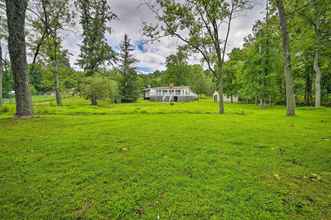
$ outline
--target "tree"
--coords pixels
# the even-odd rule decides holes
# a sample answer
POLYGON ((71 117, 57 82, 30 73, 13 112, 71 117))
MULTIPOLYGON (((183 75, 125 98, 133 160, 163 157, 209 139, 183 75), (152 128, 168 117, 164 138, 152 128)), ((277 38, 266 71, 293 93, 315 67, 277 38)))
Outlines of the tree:
POLYGON ((150 25, 145 25, 144 30, 146 35, 152 38, 164 36, 170 36, 178 38, 185 44, 187 48, 192 50, 201 54, 209 69, 214 75, 217 89, 220 95, 219 110, 220 115, 224 113, 224 109, 223 90, 224 90, 223 79, 224 75, 223 70, 227 46, 229 38, 232 22, 235 14, 246 7, 249 1, 245 0, 233 0, 229 1, 209 0, 187 0, 179 2, 174 0, 159 0, 152 4, 146 3, 159 21, 160 24, 156 26, 150 25), (222 40, 220 35, 223 22, 226 23, 226 27, 224 31, 225 35, 225 39, 222 40))
POLYGON ((211 80, 201 66, 202 65, 190 65, 187 63, 188 55, 184 48, 179 47, 176 54, 169 55, 166 59, 166 69, 162 75, 161 80, 163 82, 162 85, 188 86, 190 86, 195 93, 199 94, 203 94, 210 95, 211 91, 210 91, 213 86, 210 85, 211 80))
POLYGON ((279 16, 280 27, 282 35, 283 54, 284 66, 285 81, 286 87, 286 95, 287 111, 287 115, 290 116, 294 116, 295 114, 295 108, 296 102, 295 104, 294 86, 292 73, 291 62, 290 46, 288 45, 290 44, 289 39, 288 27, 287 22, 283 0, 275 0, 276 6, 278 10, 279 16))
POLYGON ((80 24, 82 25, 83 31, 83 43, 81 46, 81 50, 79 58, 78 63, 87 74, 91 75, 99 69, 101 65, 105 64, 107 62, 112 63, 113 60, 115 60, 115 53, 112 49, 108 44, 105 37, 106 32, 110 33, 110 28, 106 25, 117 16, 111 12, 110 6, 107 0, 77 0, 76 2, 81 12, 80 24))
POLYGON ((27 70, 26 46, 25 37, 25 17, 28 0, 6 0, 6 7, 8 27, 9 38, 8 39, 8 46, 13 74, 15 83, 16 105, 16 117, 28 116, 32 116, 32 98, 29 84, 29 80, 27 70))
POLYGON ((137 74, 134 66, 133 66, 136 61, 133 57, 131 53, 134 50, 127 35, 125 33, 124 38, 121 47, 120 61, 121 63, 120 69, 122 74, 122 78, 120 82, 120 89, 121 101, 126 103, 127 102, 134 102, 139 98, 138 81, 137 74))
POLYGON ((55 92, 56 100, 56 104, 59 106, 63 105, 62 104, 62 98, 60 88, 60 76, 59 74, 60 66, 66 64, 64 63, 67 59, 67 51, 62 49, 60 42, 60 38, 58 37, 56 33, 53 34, 55 35, 52 35, 48 38, 46 46, 49 61, 52 65, 53 75, 53 87, 55 92))
POLYGON ((328 25, 329 21, 327 18, 327 14, 330 9, 330 5, 329 1, 325 0, 303 0, 299 1, 291 1, 294 8, 298 8, 301 10, 297 10, 298 15, 303 18, 313 31, 314 33, 314 45, 313 49, 314 51, 314 55, 313 68, 315 72, 315 107, 320 107, 321 103, 321 79, 322 75, 320 65, 321 50, 323 45, 323 38, 327 39, 329 35, 323 32, 323 26, 328 25), (299 7, 303 5, 305 7, 299 7))
POLYGON ((196 65, 188 65, 189 73, 188 77, 187 81, 188 81, 187 85, 191 87, 194 92, 200 95, 204 94, 208 96, 212 95, 214 87, 213 83, 213 79, 211 75, 208 71, 204 71, 201 65, 196 64, 196 65))
MULTIPOLYGON (((279 50, 277 49, 279 46, 279 40, 278 42, 279 34, 274 30, 278 27, 272 23, 273 21, 269 15, 269 0, 267 2, 265 19, 257 21, 252 30, 253 33, 246 39, 246 43, 244 44, 245 52, 243 53, 245 59, 243 63, 242 71, 244 80, 242 84, 242 91, 246 90, 255 100, 255 105, 259 102, 261 107, 265 107, 268 102, 270 106, 278 93, 277 81, 279 78, 279 70, 277 65, 276 65, 279 60, 279 50)), ((236 49, 229 55, 230 59, 229 63, 233 65, 240 64, 241 54, 236 49)))
POLYGON ((2 40, 5 36, 5 32, 6 26, 3 21, 5 16, 2 9, 4 8, 3 2, 1 0, 0 3, 0 38, 0 107, 3 103, 3 72, 4 60, 2 56, 2 40))
POLYGON ((116 82, 106 77, 98 75, 94 75, 94 76, 87 77, 83 80, 82 87, 82 92, 81 90, 82 95, 91 100, 91 105, 96 105, 98 104, 98 100, 102 99, 111 98, 113 102, 117 100, 118 94, 118 87, 116 82))
POLYGON ((179 86, 188 85, 189 71, 190 71, 189 66, 187 63, 188 56, 186 51, 182 48, 178 48, 178 50, 176 54, 169 55, 166 59, 166 66, 167 68, 163 76, 163 84, 166 85, 172 85, 179 86))
POLYGON ((242 71, 241 68, 243 64, 241 63, 244 63, 240 61, 241 56, 241 52, 239 48, 234 48, 229 55, 229 60, 225 63, 224 68, 224 90, 226 95, 230 97, 231 101, 232 104, 233 100, 233 97, 239 95, 239 86, 237 73, 242 71))
POLYGON ((3 71, 4 73, 3 68, 4 65, 3 64, 2 49, 2 46, 0 41, 0 107, 3 103, 3 71))
POLYGON ((3 1, 0 1, 0 107, 3 103, 3 87, 4 69, 4 61, 2 47, 2 40, 7 37, 7 25, 4 23, 6 23, 5 14, 5 6, 3 1))
POLYGON ((56 102, 58 106, 62 105, 62 99, 60 89, 59 66, 59 58, 61 51, 61 39, 58 35, 59 30, 63 29, 66 23, 69 23, 71 16, 69 12, 69 0, 59 0, 55 1, 45 0, 38 0, 33 2, 34 11, 37 17, 32 23, 35 31, 41 36, 35 40, 33 47, 35 51, 33 59, 31 71, 34 71, 34 66, 37 61, 37 56, 41 53, 49 58, 48 61, 53 66, 54 84, 54 89, 56 97, 56 102))
POLYGON ((6 98, 10 98, 10 94, 9 93, 14 90, 14 85, 13 74, 10 67, 10 63, 9 60, 4 60, 3 65, 4 63, 3 74, 3 97, 6 98))

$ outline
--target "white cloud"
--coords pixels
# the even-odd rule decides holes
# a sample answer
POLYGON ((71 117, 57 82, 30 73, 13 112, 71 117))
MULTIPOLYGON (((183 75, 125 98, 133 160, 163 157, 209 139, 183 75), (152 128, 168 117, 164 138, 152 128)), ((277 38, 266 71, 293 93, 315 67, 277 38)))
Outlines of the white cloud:
MULTIPOLYGON (((118 15, 119 19, 114 21, 110 24, 112 28, 112 33, 110 37, 108 37, 108 42, 113 46, 118 47, 123 38, 124 34, 128 34, 132 41, 132 43, 141 41, 144 38, 142 34, 142 24, 144 21, 151 22, 155 22, 153 15, 146 6, 142 5, 142 0, 111 0, 112 11, 118 15)), ((160 70, 164 69, 165 62, 165 58, 171 54, 176 52, 176 47, 181 44, 178 40, 171 38, 163 38, 159 42, 144 45, 144 51, 142 51, 137 48, 134 52, 134 56, 140 62, 136 63, 138 67, 144 67, 145 73, 147 69, 150 71, 160 70)), ((243 43, 243 38, 247 36, 251 31, 253 25, 257 19, 261 19, 264 15, 265 0, 254 0, 254 8, 243 13, 240 17, 236 17, 233 23, 228 47, 228 51, 236 47, 240 47, 243 43)), ((64 47, 68 49, 72 55, 71 60, 72 64, 76 63, 77 58, 79 54, 79 46, 82 40, 80 27, 76 27, 73 32, 64 32, 64 47)), ((193 55, 188 62, 192 63, 199 63, 201 59, 201 55, 193 55)))

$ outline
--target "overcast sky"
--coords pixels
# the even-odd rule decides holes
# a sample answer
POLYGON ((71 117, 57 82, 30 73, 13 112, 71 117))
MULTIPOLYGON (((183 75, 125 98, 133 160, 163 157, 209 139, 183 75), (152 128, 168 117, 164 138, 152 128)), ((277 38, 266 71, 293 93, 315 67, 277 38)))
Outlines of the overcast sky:
MULTIPOLYGON (((147 22, 149 23, 155 21, 155 20, 152 14, 146 6, 142 5, 143 0, 110 0, 113 12, 120 18, 118 20, 111 22, 112 34, 107 39, 109 44, 117 51, 125 33, 128 35, 135 47, 134 55, 138 61, 137 68, 141 73, 149 73, 158 70, 164 70, 165 66, 165 58, 169 55, 175 53, 179 42, 174 38, 163 39, 159 42, 152 44, 143 43, 142 28, 142 23, 147 22)), ((235 47, 240 47, 243 42, 243 38, 247 36, 251 31, 253 24, 264 16, 265 0, 254 0, 254 8, 243 13, 233 21, 232 29, 230 34, 229 49, 230 50, 235 47)), ((82 39, 80 27, 76 27, 74 31, 65 33, 63 37, 64 41, 64 47, 70 51, 71 55, 71 63, 74 65, 79 54, 79 50, 82 39)), ((190 63, 198 63, 200 59, 199 55, 190 57, 190 63)))

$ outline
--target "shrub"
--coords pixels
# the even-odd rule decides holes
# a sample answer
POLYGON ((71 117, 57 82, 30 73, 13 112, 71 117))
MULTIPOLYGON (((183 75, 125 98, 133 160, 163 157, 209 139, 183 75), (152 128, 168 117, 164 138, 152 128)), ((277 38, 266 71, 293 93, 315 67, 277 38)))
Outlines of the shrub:
POLYGON ((98 105, 97 101, 101 99, 109 99, 113 101, 115 103, 119 95, 117 82, 108 78, 103 76, 96 75, 94 76, 88 77, 83 80, 81 88, 81 95, 82 95, 91 100, 91 104, 94 105, 98 105))
POLYGON ((0 113, 5 113, 14 112, 14 107, 9 106, 7 105, 2 105, 4 106, 0 106, 0 113))

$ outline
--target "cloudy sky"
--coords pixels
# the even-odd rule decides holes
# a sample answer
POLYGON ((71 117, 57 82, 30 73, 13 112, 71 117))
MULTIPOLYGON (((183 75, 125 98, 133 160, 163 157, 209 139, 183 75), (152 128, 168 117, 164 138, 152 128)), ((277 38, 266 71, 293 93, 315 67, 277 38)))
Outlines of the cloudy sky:
MULTIPOLYGON (((135 47, 134 55, 138 61, 137 68, 141 73, 149 73, 158 70, 163 70, 165 66, 165 58, 169 55, 175 53, 177 47, 180 43, 178 40, 169 38, 165 39, 161 39, 161 41, 151 44, 144 43, 142 33, 142 23, 147 22, 149 23, 155 21, 154 17, 147 7, 142 4, 143 0, 110 0, 113 12, 118 15, 119 19, 111 23, 112 33, 107 39, 114 49, 117 51, 125 33, 128 35, 135 47)), ((265 0, 254 0, 254 8, 243 13, 233 21, 232 29, 230 34, 229 49, 230 50, 235 47, 240 47, 243 42, 243 38, 250 33, 253 25, 257 20, 264 17, 265 0)), ((80 27, 75 27, 76 30, 68 32, 64 34, 64 47, 70 51, 71 55, 71 63, 74 65, 78 56, 80 44, 82 39, 80 27)), ((190 63, 198 63, 200 59, 198 55, 190 57, 190 63)))

